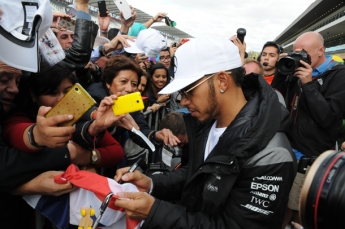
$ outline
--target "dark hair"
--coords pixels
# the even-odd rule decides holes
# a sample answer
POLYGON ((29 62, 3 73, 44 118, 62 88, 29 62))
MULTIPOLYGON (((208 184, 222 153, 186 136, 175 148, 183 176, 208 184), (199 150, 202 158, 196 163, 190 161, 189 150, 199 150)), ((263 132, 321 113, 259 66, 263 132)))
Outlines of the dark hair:
POLYGON ((282 47, 282 45, 281 47, 278 43, 271 41, 269 41, 265 43, 262 49, 261 54, 263 50, 267 47, 275 47, 277 49, 277 53, 278 55, 282 53, 284 51, 282 47))
POLYGON ((65 68, 60 67, 57 65, 51 66, 45 62, 41 62, 40 67, 40 72, 36 73, 32 73, 29 77, 28 83, 32 93, 37 97, 42 96, 40 95, 50 94, 54 92, 64 79, 69 79, 74 85, 77 81, 77 80, 70 70, 68 70, 65 68))
POLYGON ((241 87, 244 79, 245 73, 245 69, 243 67, 239 67, 231 70, 228 71, 231 71, 231 74, 230 74, 232 77, 236 86, 241 87))
POLYGON ((142 72, 143 72, 139 65, 134 61, 122 55, 115 55, 108 61, 104 70, 103 75, 103 79, 104 83, 111 84, 112 84, 114 78, 118 75, 120 71, 125 70, 131 70, 135 72, 137 74, 138 78, 138 83, 140 83, 140 79, 143 74, 142 72))
POLYGON ((166 71, 166 75, 168 79, 169 77, 169 72, 167 68, 162 64, 161 63, 157 63, 157 64, 152 65, 150 69, 150 78, 152 78, 154 73, 157 69, 164 69, 166 71))
POLYGON ((170 47, 167 47, 167 48, 160 51, 160 52, 165 51, 169 52, 169 56, 170 54, 170 47))
POLYGON ((170 113, 165 116, 160 123, 159 127, 159 131, 160 130, 164 128, 171 130, 172 133, 176 136, 179 134, 185 135, 187 133, 186 130, 185 122, 184 121, 183 116, 181 113, 177 112, 174 112, 170 113))
POLYGON ((118 35, 119 31, 119 29, 115 28, 111 28, 110 30, 109 28, 108 35, 108 39, 111 40, 118 35))

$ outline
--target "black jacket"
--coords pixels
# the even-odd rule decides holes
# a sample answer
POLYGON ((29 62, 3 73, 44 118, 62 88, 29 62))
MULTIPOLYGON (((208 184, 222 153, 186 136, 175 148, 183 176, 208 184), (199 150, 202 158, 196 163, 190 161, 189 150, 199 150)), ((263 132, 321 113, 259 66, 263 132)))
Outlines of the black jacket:
POLYGON ((80 18, 76 20, 75 28, 74 37, 71 48, 65 51, 66 57, 56 65, 60 66, 60 67, 69 69, 73 71, 84 67, 90 60, 91 53, 93 49, 94 41, 97 35, 98 30, 98 26, 92 21, 80 18))
MULTIPOLYGON (((103 82, 98 82, 100 83, 95 83, 90 85, 87 89, 87 90, 92 97, 96 100, 97 104, 101 104, 100 103, 106 96, 110 96, 108 89, 106 87, 103 82)), ((147 137, 153 130, 150 129, 142 113, 143 112, 132 112, 134 113, 130 113, 130 114, 138 125, 140 129, 141 132, 147 137)), ((150 149, 143 139, 137 135, 129 131, 129 135, 132 141, 144 148, 150 149)), ((126 131, 125 129, 120 127, 116 127, 116 131, 113 135, 119 142, 123 142, 121 140, 121 135, 126 131)))
POLYGON ((210 129, 214 120, 200 127, 190 115, 185 117, 188 135, 190 156, 188 165, 166 175, 158 175, 152 176, 153 184, 153 196, 157 197, 142 228, 213 228, 280 228, 282 223, 288 199, 288 195, 296 172, 295 166, 296 162, 289 143, 284 133, 279 132, 286 124, 288 114, 278 101, 276 94, 260 75, 249 74, 245 77, 245 81, 242 88, 248 101, 232 123, 228 126, 216 145, 204 162, 205 147, 210 129), (169 200, 181 200, 181 205, 175 205, 165 201, 169 200))
POLYGON ((292 125, 287 133, 289 139, 293 148, 298 150, 308 156, 317 156, 327 150, 334 149, 337 138, 342 125, 342 116, 345 106, 345 66, 339 65, 331 68, 322 74, 312 79, 314 81, 304 84, 301 88, 297 77, 292 77, 290 82, 289 78, 277 72, 271 85, 274 88, 280 91, 285 98, 287 108, 290 112, 290 116, 292 121, 292 125))

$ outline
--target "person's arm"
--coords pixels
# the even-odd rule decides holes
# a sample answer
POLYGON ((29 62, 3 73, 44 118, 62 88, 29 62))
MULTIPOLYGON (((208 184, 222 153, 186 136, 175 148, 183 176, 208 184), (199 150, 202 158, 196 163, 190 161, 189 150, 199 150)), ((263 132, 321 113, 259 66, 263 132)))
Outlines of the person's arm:
POLYGON ((108 167, 113 167, 119 164, 124 158, 124 154, 122 146, 110 135, 108 131, 106 131, 104 136, 100 142, 96 145, 96 149, 98 150, 100 157, 100 162, 96 164, 97 166, 108 167))
MULTIPOLYGON (((326 77, 333 77, 327 80, 328 84, 327 86, 327 90, 320 90, 320 84, 311 81, 306 83, 302 85, 303 94, 301 98, 301 102, 305 102, 310 115, 317 124, 321 127, 327 129, 334 126, 334 125, 338 125, 337 122, 342 119, 343 111, 345 107, 345 89, 345 82, 343 77, 345 73, 345 68, 341 67, 341 69, 335 70, 326 77)), ((307 71, 307 69, 300 67, 298 69, 299 73, 307 71)), ((303 83, 302 78, 301 81, 303 83)))
POLYGON ((108 11, 108 9, 106 9, 106 12, 107 16, 105 17, 100 17, 100 13, 98 11, 98 22, 100 29, 100 36, 102 36, 106 38, 108 38, 108 29, 110 22, 110 15, 108 11))
POLYGON ((166 16, 166 13, 162 12, 157 13, 154 17, 153 17, 146 22, 144 24, 145 27, 148 28, 153 24, 153 23, 162 21, 166 16))
POLYGON ((48 171, 43 173, 42 173, 33 179, 29 181, 17 188, 11 191, 12 196, 13 195, 48 195, 59 196, 66 193, 73 191, 73 185, 69 182, 67 180, 66 184, 59 184, 55 183, 54 178, 57 175, 61 174, 63 172, 55 171, 48 171))
POLYGON ((65 51, 66 57, 61 61, 56 64, 63 68, 67 68, 72 70, 76 70, 82 68, 87 64, 90 59, 90 56, 93 49, 93 44, 98 32, 98 27, 92 20, 91 22, 91 17, 88 13, 88 0, 76 0, 77 18, 75 26, 74 37, 71 48, 65 51))
POLYGON ((134 10, 134 8, 130 5, 132 17, 126 20, 125 19, 123 16, 122 11, 120 11, 121 25, 119 30, 120 34, 124 35, 128 35, 129 28, 132 26, 135 21, 137 14, 134 10))
POLYGON ((4 130, 4 138, 9 145, 14 146, 21 151, 30 153, 31 152, 36 152, 40 150, 45 146, 53 148, 65 146, 69 140, 71 135, 75 130, 75 128, 71 126, 69 127, 61 127, 57 125, 74 117, 70 115, 60 115, 48 118, 44 118, 45 114, 52 108, 42 106, 39 109, 36 119, 36 123, 23 113, 19 113, 10 117, 5 121, 4 130), (22 136, 21 138, 17 136, 22 136))
POLYGON ((20 151, 12 147, 5 146, 2 142, 0 149, 0 191, 7 192, 29 181, 39 175, 40 173, 51 170, 63 170, 67 168, 71 163, 71 158, 67 148, 65 147, 59 148, 52 151, 48 151, 44 150, 41 152, 34 154, 28 154, 20 151))

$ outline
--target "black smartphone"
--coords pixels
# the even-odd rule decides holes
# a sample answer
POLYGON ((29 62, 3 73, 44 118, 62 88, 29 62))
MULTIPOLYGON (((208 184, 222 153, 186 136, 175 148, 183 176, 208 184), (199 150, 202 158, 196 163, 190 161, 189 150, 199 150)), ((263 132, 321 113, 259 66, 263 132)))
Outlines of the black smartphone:
POLYGON ((237 31, 237 38, 241 41, 242 45, 244 42, 244 38, 246 35, 246 30, 243 28, 239 28, 237 31))
POLYGON ((177 43, 176 42, 172 44, 172 47, 177 47, 177 43))
POLYGON ((106 8, 106 2, 104 1, 98 1, 98 6, 100 14, 100 17, 107 17, 106 8))

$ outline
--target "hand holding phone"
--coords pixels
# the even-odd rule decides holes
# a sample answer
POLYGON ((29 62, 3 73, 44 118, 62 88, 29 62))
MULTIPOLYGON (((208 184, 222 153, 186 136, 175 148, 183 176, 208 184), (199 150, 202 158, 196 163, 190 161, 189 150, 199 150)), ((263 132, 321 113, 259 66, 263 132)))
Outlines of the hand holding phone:
POLYGON ((114 100, 114 104, 112 107, 113 110, 115 115, 117 116, 123 114, 130 113, 144 109, 144 106, 142 98, 140 92, 135 92, 133 93, 118 97, 118 99, 114 100))
POLYGON ((69 121, 62 123, 61 126, 71 126, 75 124, 90 108, 96 104, 96 102, 88 93, 79 83, 76 83, 52 109, 44 116, 47 118, 57 115, 64 114, 71 114, 73 115, 73 119, 69 121))
POLYGON ((115 4, 120 11, 122 11, 123 16, 125 20, 127 20, 132 17, 131 9, 129 5, 126 0, 113 0, 115 4))

